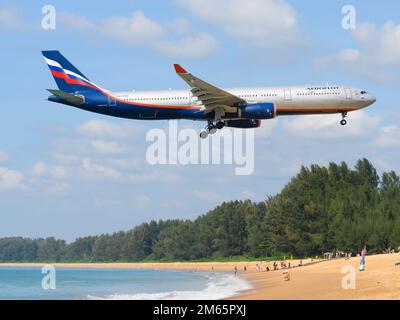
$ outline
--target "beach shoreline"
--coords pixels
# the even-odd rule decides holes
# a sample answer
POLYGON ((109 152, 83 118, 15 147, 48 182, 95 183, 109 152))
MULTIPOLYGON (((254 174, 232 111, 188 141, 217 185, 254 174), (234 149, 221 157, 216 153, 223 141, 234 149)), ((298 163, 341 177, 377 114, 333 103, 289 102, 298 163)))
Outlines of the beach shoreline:
MULTIPOLYGON (((183 262, 161 263, 48 263, 0 263, 0 267, 40 267, 47 265, 64 268, 88 268, 111 269, 143 269, 206 272, 215 272, 236 273, 240 277, 250 283, 252 288, 244 291, 238 292, 234 295, 225 299, 279 300, 294 299, 306 300, 323 299, 400 299, 400 267, 395 264, 400 261, 400 255, 396 253, 367 256, 366 263, 366 270, 362 272, 358 271, 359 257, 337 259, 318 261, 309 259, 301 261, 303 266, 299 266, 301 260, 286 260, 286 266, 290 261, 290 268, 281 269, 281 261, 277 261, 279 270, 273 271, 273 262, 258 261, 232 262, 183 262), (355 288, 343 288, 344 278, 354 276, 355 282, 355 288), (265 271, 267 266, 271 271, 265 271)), ((348 280, 344 282, 351 284, 348 280)))
MULTIPOLYGON (((67 263, 63 262, 59 263, 50 263, 45 262, 39 263, 0 263, 0 267, 32 267, 39 268, 48 265, 58 268, 71 268, 94 269, 136 269, 181 271, 200 272, 214 272, 235 275, 246 282, 249 288, 234 292, 230 295, 223 298, 224 299, 230 299, 237 298, 250 290, 254 290, 255 286, 250 278, 246 277, 249 275, 260 272, 268 267, 272 270, 273 268, 273 261, 241 261, 239 262, 141 262, 137 263, 123 262, 97 263, 67 263)), ((286 260, 285 263, 291 263, 291 266, 296 266, 301 263, 306 265, 313 262, 312 258, 303 260, 286 260)), ((280 269, 282 261, 277 261, 277 264, 280 269)))

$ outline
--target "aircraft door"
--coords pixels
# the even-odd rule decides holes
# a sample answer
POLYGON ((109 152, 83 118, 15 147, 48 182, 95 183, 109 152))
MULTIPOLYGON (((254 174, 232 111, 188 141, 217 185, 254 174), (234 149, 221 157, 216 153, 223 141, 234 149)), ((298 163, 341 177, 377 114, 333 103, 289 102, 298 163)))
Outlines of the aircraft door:
POLYGON ((108 104, 110 107, 115 106, 116 106, 116 99, 114 97, 110 96, 108 96, 108 104))
POLYGON ((344 89, 345 91, 345 97, 347 100, 351 100, 352 98, 352 92, 350 88, 346 88, 344 89))
POLYGON ((287 101, 291 101, 292 99, 291 89, 284 89, 284 100, 287 101))

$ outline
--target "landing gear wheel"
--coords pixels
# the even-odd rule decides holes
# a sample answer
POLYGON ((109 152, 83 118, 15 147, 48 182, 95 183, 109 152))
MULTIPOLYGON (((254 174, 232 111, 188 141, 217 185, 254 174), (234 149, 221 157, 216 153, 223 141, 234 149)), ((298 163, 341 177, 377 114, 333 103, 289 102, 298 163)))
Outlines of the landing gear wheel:
POLYGON ((209 123, 206 128, 206 130, 209 134, 213 134, 216 133, 217 129, 212 123, 209 123))
POLYGON ((345 119, 347 115, 347 112, 342 112, 342 120, 340 122, 341 125, 343 126, 347 124, 347 121, 345 119))
POLYGON ((217 121, 216 126, 217 129, 222 129, 224 126, 225 125, 223 121, 217 121))
POLYGON ((200 138, 202 139, 206 139, 208 137, 208 133, 205 129, 204 131, 201 131, 200 134, 200 138))

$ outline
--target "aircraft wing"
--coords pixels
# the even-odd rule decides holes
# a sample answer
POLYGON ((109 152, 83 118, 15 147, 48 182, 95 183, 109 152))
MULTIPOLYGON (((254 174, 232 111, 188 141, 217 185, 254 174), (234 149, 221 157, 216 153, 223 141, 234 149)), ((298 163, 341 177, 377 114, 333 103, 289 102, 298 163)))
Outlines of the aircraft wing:
POLYGON ((242 105, 246 104, 246 101, 236 96, 210 84, 196 77, 184 69, 178 64, 174 64, 174 67, 177 74, 191 87, 191 91, 194 97, 196 97, 199 105, 203 105, 206 113, 210 112, 217 108, 223 108, 225 112, 236 112, 238 107, 242 105))

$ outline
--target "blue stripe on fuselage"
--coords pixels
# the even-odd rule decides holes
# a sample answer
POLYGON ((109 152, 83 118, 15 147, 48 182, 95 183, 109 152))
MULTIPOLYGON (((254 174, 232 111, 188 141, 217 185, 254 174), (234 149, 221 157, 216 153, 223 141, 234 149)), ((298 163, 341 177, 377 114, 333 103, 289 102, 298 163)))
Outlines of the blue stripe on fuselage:
POLYGON ((87 106, 88 110, 96 112, 115 116, 124 118, 135 119, 146 119, 150 120, 169 119, 200 119, 204 120, 209 118, 213 118, 213 113, 206 114, 202 111, 197 109, 164 108, 162 108, 145 106, 128 103, 130 104, 117 101, 115 106, 100 106, 87 106))
MULTIPOLYGON (((214 116, 212 112, 206 114, 202 111, 198 109, 165 108, 158 108, 157 106, 151 107, 139 105, 131 103, 124 103, 116 100, 116 105, 111 106, 107 105, 87 104, 74 107, 101 114, 130 119, 152 120, 171 119, 187 119, 200 120, 213 119, 214 116)), ((54 99, 54 96, 49 96, 50 101, 68 105, 71 105, 68 103, 64 103, 62 100, 54 99)))

